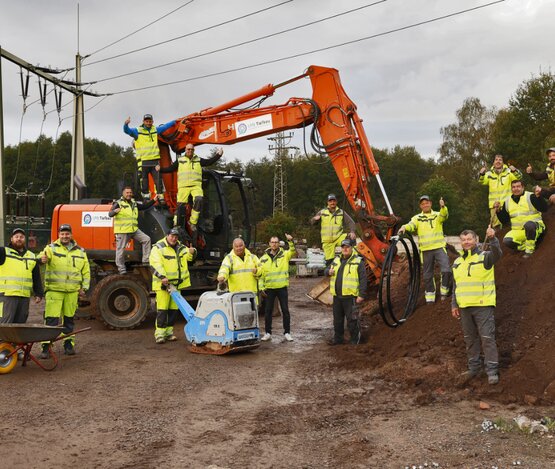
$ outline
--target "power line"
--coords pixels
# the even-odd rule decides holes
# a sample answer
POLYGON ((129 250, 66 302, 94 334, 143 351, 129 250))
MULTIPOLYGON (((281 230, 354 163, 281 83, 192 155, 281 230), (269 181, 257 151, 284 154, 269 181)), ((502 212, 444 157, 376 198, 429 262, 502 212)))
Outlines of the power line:
POLYGON ((372 3, 313 21, 300 25, 269 34, 221 48, 192 56, 187 57, 170 62, 114 76, 90 82, 95 84, 144 72, 195 59, 235 48, 280 35, 310 26, 358 11, 386 2, 388 0, 379 0, 372 3))
POLYGON ((170 39, 153 44, 116 55, 103 59, 83 64, 84 67, 103 62, 145 50, 174 41, 216 28, 257 14, 270 10, 291 2, 294 0, 286 0, 275 5, 259 10, 240 16, 234 18, 208 27, 204 28, 170 39))
POLYGON ((120 42, 141 31, 163 19, 179 10, 184 7, 192 3, 195 0, 190 0, 184 4, 142 27, 113 42, 83 57, 83 58, 87 58, 120 42))
POLYGON ((203 75, 180 80, 142 87, 118 91, 105 94, 115 95, 161 87, 198 80, 231 73, 258 67, 296 58, 336 48, 395 33, 449 18, 504 2, 506 0, 497 0, 491 2, 445 15, 426 20, 372 35, 341 43, 313 50, 253 64, 203 75))

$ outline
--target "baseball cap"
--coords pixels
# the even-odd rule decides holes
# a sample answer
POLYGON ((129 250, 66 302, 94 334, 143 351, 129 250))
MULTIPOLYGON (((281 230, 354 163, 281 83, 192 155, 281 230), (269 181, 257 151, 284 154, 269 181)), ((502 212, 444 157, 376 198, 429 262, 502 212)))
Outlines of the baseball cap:
POLYGON ((65 231, 72 232, 72 229, 70 224, 61 224, 59 228, 59 232, 65 231))
POLYGON ((431 201, 430 197, 427 195, 423 195, 419 198, 419 202, 420 202, 424 200, 431 201))
POLYGON ((346 246, 352 247, 352 243, 350 239, 347 238, 345 239, 341 242, 341 247, 346 246))
POLYGON ((24 230, 23 229, 18 227, 19 228, 14 228, 11 234, 11 236, 15 235, 17 233, 22 233, 24 235, 26 234, 24 230))
POLYGON ((547 155, 551 152, 555 152, 555 147, 550 147, 552 148, 548 148, 546 151, 546 155, 547 155))
POLYGON ((153 120, 153 116, 150 114, 145 114, 143 118, 143 120, 147 120, 148 119, 153 120))
POLYGON ((175 228, 171 228, 168 232, 168 235, 179 235, 180 233, 178 228, 174 227, 175 228))
POLYGON ((330 200, 337 200, 337 198, 335 194, 329 194, 327 197, 328 202, 330 200))

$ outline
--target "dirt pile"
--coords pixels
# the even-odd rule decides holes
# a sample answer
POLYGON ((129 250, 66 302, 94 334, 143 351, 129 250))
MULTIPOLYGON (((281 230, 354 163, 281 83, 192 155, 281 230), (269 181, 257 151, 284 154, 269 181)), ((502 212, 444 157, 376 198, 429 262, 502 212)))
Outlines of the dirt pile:
POLYGON ((378 316, 365 316, 362 321, 367 331, 368 343, 357 348, 339 352, 343 357, 341 366, 355 368, 372 366, 377 375, 414 389, 419 395, 422 402, 447 398, 487 397, 503 402, 525 402, 529 404, 555 403, 555 281, 555 208, 544 214, 547 230, 535 254, 528 260, 504 247, 504 257, 496 264, 497 306, 496 310, 497 340, 500 357, 500 385, 488 387, 485 378, 475 379, 464 387, 457 386, 457 376, 466 369, 466 353, 460 324, 450 315, 450 300, 429 306, 421 299, 414 315, 401 328, 393 329, 386 327, 378 316))

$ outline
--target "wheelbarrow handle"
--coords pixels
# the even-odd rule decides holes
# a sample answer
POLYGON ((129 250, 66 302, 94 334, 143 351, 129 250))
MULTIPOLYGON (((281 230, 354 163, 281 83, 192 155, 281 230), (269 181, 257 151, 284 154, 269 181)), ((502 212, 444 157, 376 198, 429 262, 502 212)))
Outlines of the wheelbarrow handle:
POLYGON ((62 336, 52 340, 51 343, 61 340, 65 339, 70 336, 75 335, 82 332, 88 331, 92 329, 91 327, 85 327, 87 328, 80 329, 67 334, 65 334, 62 336))

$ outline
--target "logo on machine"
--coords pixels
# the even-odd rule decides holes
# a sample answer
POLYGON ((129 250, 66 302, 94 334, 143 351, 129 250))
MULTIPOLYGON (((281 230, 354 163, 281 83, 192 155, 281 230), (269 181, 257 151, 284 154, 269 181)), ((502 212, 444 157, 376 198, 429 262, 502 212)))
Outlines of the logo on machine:
POLYGON ((247 136, 263 132, 269 130, 273 129, 272 117, 271 113, 254 118, 248 119, 235 123, 237 137, 247 136))
POLYGON ((108 212, 82 212, 82 227, 113 227, 113 219, 108 216, 108 212))
POLYGON ((199 140, 202 140, 207 139, 213 135, 215 133, 216 129, 215 125, 210 128, 203 131, 199 134, 199 140))

